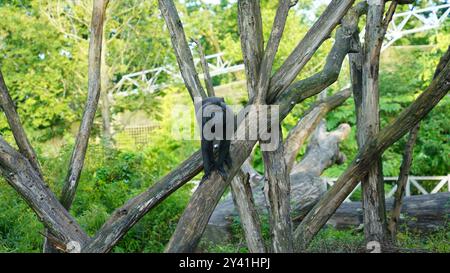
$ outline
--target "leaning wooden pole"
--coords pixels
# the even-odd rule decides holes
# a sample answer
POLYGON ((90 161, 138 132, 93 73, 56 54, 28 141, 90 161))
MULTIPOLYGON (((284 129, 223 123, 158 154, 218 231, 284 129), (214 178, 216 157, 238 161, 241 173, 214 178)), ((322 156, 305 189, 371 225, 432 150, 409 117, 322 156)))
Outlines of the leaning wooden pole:
POLYGON ((397 232, 398 224, 400 220, 400 214, 402 206, 403 201, 403 197, 407 183, 410 169, 412 164, 414 147, 417 137, 420 125, 418 124, 410 131, 408 139, 405 145, 402 163, 400 168, 400 172, 399 177, 397 181, 397 189, 394 195, 394 202, 392 210, 390 214, 390 219, 388 225, 388 230, 390 234, 392 243, 396 241, 396 236, 397 232))
POLYGON ((64 206, 68 209, 70 208, 74 198, 81 173, 83 167, 91 131, 101 92, 101 66, 102 44, 103 28, 106 10, 109 0, 94 0, 91 25, 91 33, 89 49, 88 86, 88 96, 84 113, 77 136, 76 141, 71 158, 69 169, 62 192, 61 201, 64 206))

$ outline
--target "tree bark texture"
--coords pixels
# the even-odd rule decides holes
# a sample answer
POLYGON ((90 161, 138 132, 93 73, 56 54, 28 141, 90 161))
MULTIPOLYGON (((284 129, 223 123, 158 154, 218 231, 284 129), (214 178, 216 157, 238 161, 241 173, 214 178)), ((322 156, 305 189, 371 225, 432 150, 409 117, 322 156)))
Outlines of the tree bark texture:
MULTIPOLYGON (((362 55, 362 71, 361 110, 356 112, 362 116, 358 117, 357 132, 357 136, 360 149, 379 132, 380 125, 379 108, 379 78, 380 44, 383 39, 382 35, 384 7, 385 0, 376 0, 374 1, 369 1, 366 28, 366 32, 362 55)), ((364 225, 365 237, 367 242, 374 241, 384 244, 386 241, 386 218, 384 204, 384 183, 383 178, 381 156, 374 159, 368 168, 367 174, 361 181, 364 216, 364 225)))
POLYGON ((245 172, 241 169, 231 182, 231 193, 235 208, 236 207, 240 217, 245 235, 249 252, 254 253, 265 253, 266 250, 261 230, 261 226, 259 216, 255 206, 252 190, 250 184, 250 174, 245 172))

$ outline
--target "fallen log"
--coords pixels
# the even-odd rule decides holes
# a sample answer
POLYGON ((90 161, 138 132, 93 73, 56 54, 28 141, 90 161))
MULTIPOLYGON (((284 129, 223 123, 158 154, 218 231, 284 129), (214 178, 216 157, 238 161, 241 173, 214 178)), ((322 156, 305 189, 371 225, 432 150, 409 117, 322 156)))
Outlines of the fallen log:
MULTIPOLYGON (((400 229, 406 225, 409 229, 424 232, 431 232, 446 226, 449 222, 450 210, 450 192, 440 193, 424 195, 420 195, 405 197, 401 212, 400 221, 400 229)), ((344 229, 357 227, 363 224, 362 207, 360 202, 350 202, 346 203, 343 203, 328 222, 328 224, 338 229, 344 229)), ((391 198, 386 200, 386 210, 391 211, 393 204, 393 199, 391 198)))

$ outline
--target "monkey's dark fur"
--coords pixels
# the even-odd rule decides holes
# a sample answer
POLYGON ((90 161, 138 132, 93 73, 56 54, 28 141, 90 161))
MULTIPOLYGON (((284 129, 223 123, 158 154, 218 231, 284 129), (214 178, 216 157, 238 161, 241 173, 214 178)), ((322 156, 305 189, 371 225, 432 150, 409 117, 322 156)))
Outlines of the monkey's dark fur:
POLYGON ((226 105, 224 99, 219 97, 209 97, 203 99, 201 103, 197 108, 197 113, 196 113, 201 132, 201 147, 204 169, 204 175, 202 181, 208 179, 211 174, 216 169, 222 177, 226 178, 226 173, 224 168, 224 164, 230 167, 232 163, 230 155, 230 137, 233 132, 227 131, 227 121, 234 121, 234 115, 231 109, 226 105), (204 135, 204 128, 206 123, 215 117, 216 114, 219 114, 223 117, 211 128, 214 134, 216 131, 216 126, 221 126, 223 134, 222 137, 211 139, 207 139, 204 135), (214 150, 214 142, 218 142, 218 160, 215 159, 214 150))

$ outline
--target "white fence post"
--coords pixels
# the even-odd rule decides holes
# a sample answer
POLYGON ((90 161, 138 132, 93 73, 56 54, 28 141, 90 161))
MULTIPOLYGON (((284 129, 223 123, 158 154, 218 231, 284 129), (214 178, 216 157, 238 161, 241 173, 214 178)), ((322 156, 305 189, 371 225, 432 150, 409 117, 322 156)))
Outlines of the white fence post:
POLYGON ((406 186, 405 193, 407 197, 411 196, 411 187, 410 178, 408 174, 407 182, 406 186))
POLYGON ((447 177, 447 182, 448 190, 450 193, 450 174, 448 174, 447 177))

